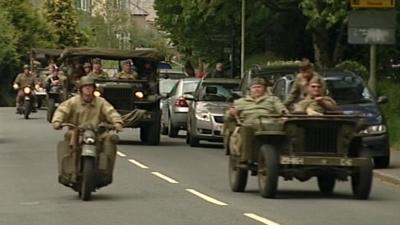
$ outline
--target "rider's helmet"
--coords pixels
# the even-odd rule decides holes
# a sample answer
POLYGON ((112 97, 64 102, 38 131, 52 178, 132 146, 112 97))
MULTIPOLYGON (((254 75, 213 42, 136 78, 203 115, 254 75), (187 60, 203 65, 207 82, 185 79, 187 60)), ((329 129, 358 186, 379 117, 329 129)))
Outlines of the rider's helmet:
POLYGON ((80 78, 79 84, 79 88, 82 88, 84 86, 91 85, 95 87, 95 83, 93 78, 89 76, 84 76, 80 78))

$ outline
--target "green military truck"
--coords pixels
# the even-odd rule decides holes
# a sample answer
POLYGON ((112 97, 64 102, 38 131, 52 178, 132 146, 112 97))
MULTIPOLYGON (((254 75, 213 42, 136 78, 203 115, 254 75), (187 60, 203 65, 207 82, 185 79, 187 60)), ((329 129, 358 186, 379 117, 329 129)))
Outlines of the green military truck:
POLYGON ((277 193, 279 175, 286 180, 296 179, 303 182, 313 177, 317 178, 319 190, 325 194, 331 194, 334 190, 336 180, 347 181, 350 177, 353 194, 356 199, 365 199, 369 198, 372 181, 372 172, 373 166, 372 159, 368 153, 363 147, 359 131, 363 129, 360 125, 363 118, 353 115, 345 115, 338 113, 319 116, 309 116, 302 114, 296 114, 281 116, 262 116, 256 121, 254 127, 247 127, 243 126, 239 128, 239 133, 233 131, 232 124, 224 124, 227 129, 225 140, 225 145, 229 158, 229 180, 232 191, 237 192, 243 192, 246 186, 249 172, 253 175, 258 177, 259 191, 262 197, 269 198, 274 198, 277 193), (242 148, 247 148, 250 153, 250 162, 239 162, 241 152, 238 145, 242 148), (237 134, 241 134, 241 141, 237 134))
POLYGON ((139 48, 131 50, 110 49, 96 48, 68 48, 62 52, 59 60, 68 68, 68 74, 70 82, 69 90, 72 93, 74 89, 74 84, 80 77, 84 75, 81 67, 85 63, 90 63, 96 58, 101 59, 103 68, 110 76, 106 78, 96 79, 97 93, 110 102, 121 114, 125 123, 125 127, 136 128, 140 128, 140 140, 144 143, 151 145, 158 145, 160 141, 160 121, 161 115, 160 106, 159 81, 158 77, 157 64, 163 60, 163 56, 156 49, 144 48, 139 48), (118 79, 114 76, 121 68, 121 61, 131 60, 138 75, 138 79, 131 80, 127 79, 118 79))

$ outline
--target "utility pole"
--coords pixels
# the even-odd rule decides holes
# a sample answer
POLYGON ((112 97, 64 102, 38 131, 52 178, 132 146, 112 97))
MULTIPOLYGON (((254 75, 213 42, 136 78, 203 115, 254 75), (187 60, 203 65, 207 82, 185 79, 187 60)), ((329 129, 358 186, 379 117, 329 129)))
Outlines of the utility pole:
POLYGON ((245 49, 245 2, 247 1, 243 0, 242 0, 242 4, 241 21, 241 68, 240 72, 241 71, 240 77, 243 78, 244 74, 244 67, 245 49))

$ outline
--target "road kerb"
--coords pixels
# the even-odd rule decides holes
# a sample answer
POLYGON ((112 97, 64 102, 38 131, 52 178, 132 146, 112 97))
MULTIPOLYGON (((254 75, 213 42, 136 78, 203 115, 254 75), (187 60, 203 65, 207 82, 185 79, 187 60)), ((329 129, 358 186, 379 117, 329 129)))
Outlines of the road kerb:
POLYGON ((400 178, 397 177, 380 171, 376 170, 374 170, 374 176, 379 179, 385 182, 387 182, 393 185, 400 187, 400 178))

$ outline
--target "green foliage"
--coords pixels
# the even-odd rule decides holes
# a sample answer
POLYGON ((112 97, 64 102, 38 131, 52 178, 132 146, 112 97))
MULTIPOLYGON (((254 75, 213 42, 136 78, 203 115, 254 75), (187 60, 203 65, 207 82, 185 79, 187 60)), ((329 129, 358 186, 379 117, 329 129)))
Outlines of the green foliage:
POLYGON ((56 48, 75 47, 85 45, 87 41, 87 36, 83 32, 79 30, 79 26, 77 17, 77 13, 73 5, 75 1, 71 0, 46 0, 43 4, 43 14, 46 19, 51 26, 53 31, 56 36, 56 48))
MULTIPOLYGON (((167 42, 164 36, 159 32, 155 30, 147 28, 145 29, 141 29, 127 10, 122 10, 111 2, 110 2, 103 7, 101 12, 97 12, 95 17, 88 18, 87 27, 87 31, 89 38, 88 45, 94 47, 117 48, 123 48, 123 49, 139 47, 145 47, 158 48, 163 54, 168 54, 167 42)), ((102 3, 94 1, 95 4, 100 4, 102 3)))
POLYGON ((383 95, 388 97, 389 102, 383 105, 382 106, 383 112, 387 121, 388 126, 389 130, 390 143, 393 148, 400 149, 400 120, 398 116, 400 113, 400 101, 397 101, 398 96, 400 96, 400 90, 397 83, 395 83, 385 80, 387 81, 378 82, 377 90, 379 95, 383 95))
POLYGON ((368 74, 369 74, 367 69, 364 65, 359 62, 350 60, 346 60, 336 65, 335 68, 343 70, 348 70, 354 72, 359 75, 363 77, 364 80, 368 80, 368 74))
POLYGON ((307 28, 311 30, 324 28, 325 29, 329 29, 338 24, 342 24, 346 22, 348 7, 347 9, 348 2, 341 0, 302 0, 299 5, 301 9, 303 14, 309 19, 308 21, 307 28))

